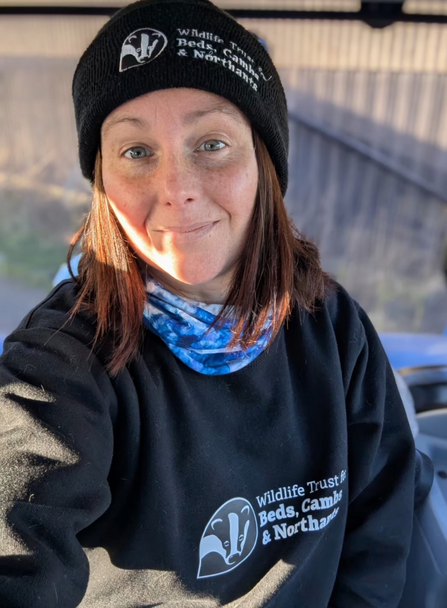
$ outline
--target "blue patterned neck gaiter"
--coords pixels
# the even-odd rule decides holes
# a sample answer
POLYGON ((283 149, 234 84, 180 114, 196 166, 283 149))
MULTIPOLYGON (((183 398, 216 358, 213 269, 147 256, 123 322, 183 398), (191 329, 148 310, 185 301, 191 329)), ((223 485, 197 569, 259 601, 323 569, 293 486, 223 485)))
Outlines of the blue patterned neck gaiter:
POLYGON ((230 348, 229 345, 233 336, 231 320, 224 320, 222 324, 210 328, 216 317, 222 309, 222 305, 200 303, 176 295, 166 289, 153 279, 148 279, 146 284, 147 300, 145 307, 143 321, 144 325, 163 340, 172 352, 184 363, 197 372, 208 375, 221 375, 231 373, 244 367, 253 361, 266 347, 271 336, 271 324, 269 320, 261 337, 254 345, 245 350, 240 347, 230 348))

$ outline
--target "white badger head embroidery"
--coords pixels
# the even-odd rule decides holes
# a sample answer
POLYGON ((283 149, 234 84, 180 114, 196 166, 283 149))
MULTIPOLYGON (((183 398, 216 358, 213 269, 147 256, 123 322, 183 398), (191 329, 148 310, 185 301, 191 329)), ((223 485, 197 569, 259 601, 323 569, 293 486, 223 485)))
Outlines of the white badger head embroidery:
POLYGON ((203 578, 221 575, 232 570, 241 564, 253 552, 258 536, 258 530, 256 516, 250 503, 245 498, 235 498, 228 501, 217 510, 208 523, 201 538, 199 554, 199 566, 197 578, 203 578))
POLYGON ((166 47, 167 43, 167 38, 163 33, 157 30, 149 28, 141 28, 133 32, 127 37, 122 46, 120 60, 120 64, 119 71, 122 72, 128 69, 145 64, 153 60, 161 54, 166 47))

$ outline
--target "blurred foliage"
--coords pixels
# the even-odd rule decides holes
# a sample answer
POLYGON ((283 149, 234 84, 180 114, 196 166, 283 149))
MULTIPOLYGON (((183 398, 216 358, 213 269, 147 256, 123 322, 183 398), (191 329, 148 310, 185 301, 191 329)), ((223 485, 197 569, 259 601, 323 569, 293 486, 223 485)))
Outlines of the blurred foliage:
POLYGON ((51 288, 53 278, 59 267, 65 260, 70 239, 80 222, 80 211, 67 208, 60 200, 46 198, 44 192, 14 189, 2 189, 0 193, 0 213, 2 220, 0 224, 0 274, 20 280, 26 284, 47 289, 51 288))

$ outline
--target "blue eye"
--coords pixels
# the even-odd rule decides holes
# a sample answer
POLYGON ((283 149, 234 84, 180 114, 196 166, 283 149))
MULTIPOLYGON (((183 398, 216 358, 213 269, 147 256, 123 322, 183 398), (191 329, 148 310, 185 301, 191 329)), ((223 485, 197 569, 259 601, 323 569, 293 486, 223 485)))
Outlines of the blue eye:
POLYGON ((124 154, 125 157, 131 159, 140 159, 149 156, 149 152, 145 147, 141 146, 135 146, 126 151, 124 154))
POLYGON ((209 140, 201 144, 201 145, 198 149, 202 151, 217 151, 227 146, 226 145, 225 143, 219 140, 209 140))

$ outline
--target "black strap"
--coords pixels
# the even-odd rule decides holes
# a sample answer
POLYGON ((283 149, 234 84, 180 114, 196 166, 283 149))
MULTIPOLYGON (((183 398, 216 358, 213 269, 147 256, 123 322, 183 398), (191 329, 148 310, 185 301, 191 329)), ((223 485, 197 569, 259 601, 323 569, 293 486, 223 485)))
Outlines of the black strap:
POLYGON ((430 458, 425 454, 416 449, 415 483, 415 488, 414 499, 415 509, 421 505, 428 495, 433 484, 434 476, 434 467, 430 458))

